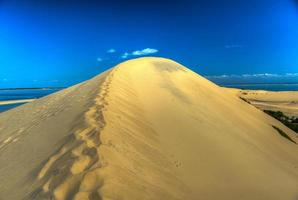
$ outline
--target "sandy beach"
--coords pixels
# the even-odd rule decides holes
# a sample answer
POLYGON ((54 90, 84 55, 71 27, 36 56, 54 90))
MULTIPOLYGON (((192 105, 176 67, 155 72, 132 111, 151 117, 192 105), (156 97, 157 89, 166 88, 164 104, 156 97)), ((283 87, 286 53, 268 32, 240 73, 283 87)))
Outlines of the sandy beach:
POLYGON ((31 102, 35 100, 36 99, 23 99, 21 100, 12 100, 4 101, 0 101, 0 105, 7 105, 11 104, 26 103, 31 102))
POLYGON ((220 199, 263 200, 298 199, 298 134, 254 106, 276 108, 280 106, 289 114, 296 114, 297 93, 279 93, 244 91, 222 88, 174 61, 162 58, 147 57, 124 62, 90 80, 0 114, 0 199, 53 199, 60 200, 73 199, 77 200, 96 199, 110 200, 114 199, 145 200, 195 200, 200 199, 209 200, 220 199), (247 98, 253 105, 242 100, 238 96, 247 98), (293 103, 282 106, 282 102, 293 103), (255 102, 263 102, 262 106, 255 102))

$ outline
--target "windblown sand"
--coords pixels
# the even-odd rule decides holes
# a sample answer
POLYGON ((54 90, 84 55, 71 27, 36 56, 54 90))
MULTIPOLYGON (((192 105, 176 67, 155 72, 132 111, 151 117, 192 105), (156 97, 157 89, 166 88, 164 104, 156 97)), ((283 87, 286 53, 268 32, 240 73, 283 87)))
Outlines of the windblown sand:
POLYGON ((174 199, 181 200, 196 199, 212 200, 216 199, 279 200, 283 199, 292 200, 298 199, 298 145, 281 136, 272 126, 276 126, 287 134, 294 141, 298 142, 297 135, 282 124, 253 106, 240 99, 237 94, 217 86, 195 73, 173 61, 161 58, 141 58, 125 62, 88 81, 6 112, 0 115, 0 199, 58 199, 93 200, 97 199, 112 200, 161 200, 174 199))

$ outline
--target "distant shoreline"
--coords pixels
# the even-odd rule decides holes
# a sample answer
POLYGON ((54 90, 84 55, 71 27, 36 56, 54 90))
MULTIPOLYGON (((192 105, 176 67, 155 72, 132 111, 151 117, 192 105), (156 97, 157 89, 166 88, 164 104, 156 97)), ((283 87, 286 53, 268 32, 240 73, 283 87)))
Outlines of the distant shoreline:
POLYGON ((43 87, 41 88, 0 88, 0 91, 17 90, 48 90, 63 89, 67 87, 43 87))
POLYGON ((298 91, 298 83, 243 83, 235 84, 237 83, 230 84, 226 84, 222 83, 222 84, 219 83, 218 85, 222 87, 233 88, 235 88, 245 90, 257 90, 281 92, 282 90, 283 92, 290 91, 298 91))
POLYGON ((10 100, 0 101, 0 106, 14 104, 18 104, 31 102, 37 99, 22 99, 20 100, 10 100))
POLYGON ((298 83, 235 83, 231 84, 220 84, 218 85, 230 86, 239 85, 243 86, 247 86, 262 85, 298 85, 298 83))

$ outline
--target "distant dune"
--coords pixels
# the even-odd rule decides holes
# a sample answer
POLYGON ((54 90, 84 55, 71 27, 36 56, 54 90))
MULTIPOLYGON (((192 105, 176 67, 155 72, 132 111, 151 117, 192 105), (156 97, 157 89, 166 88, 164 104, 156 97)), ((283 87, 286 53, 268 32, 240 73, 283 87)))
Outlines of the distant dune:
POLYGON ((298 91, 284 92, 278 92, 262 91, 242 90, 238 90, 238 95, 243 98, 247 99, 249 101, 255 106, 263 110, 269 110, 280 111, 291 117, 291 116, 298 117, 298 91))
POLYGON ((219 199, 234 200, 298 200, 298 154, 297 135, 278 121, 238 97, 236 92, 232 92, 218 86, 179 64, 168 59, 148 57, 127 61, 90 80, 0 114, 0 200, 36 199, 117 200, 211 200, 219 199))

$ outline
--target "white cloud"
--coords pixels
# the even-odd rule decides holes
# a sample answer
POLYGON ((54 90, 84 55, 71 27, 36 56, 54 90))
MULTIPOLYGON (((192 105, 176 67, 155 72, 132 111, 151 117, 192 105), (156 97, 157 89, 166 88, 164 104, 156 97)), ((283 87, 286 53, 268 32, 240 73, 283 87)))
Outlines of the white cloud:
POLYGON ((140 50, 139 50, 132 52, 132 55, 137 56, 145 55, 157 53, 159 51, 157 49, 147 48, 146 49, 140 50))
POLYGON ((121 56, 122 59, 126 59, 130 54, 126 52, 121 56))
POLYGON ((107 53, 115 53, 116 51, 116 50, 112 48, 108 50, 107 49, 107 53))
POLYGON ((237 75, 233 74, 229 75, 220 75, 208 76, 205 77, 209 78, 214 78, 218 79, 231 78, 271 78, 276 77, 276 78, 293 77, 298 77, 298 73, 292 73, 280 74, 264 73, 257 73, 255 74, 243 74, 237 75))
POLYGON ((274 77, 285 76, 283 75, 274 74, 268 73, 261 73, 259 74, 251 74, 244 76, 247 77, 274 77))
POLYGON ((292 77, 298 77, 298 73, 286 73, 287 76, 292 77))
POLYGON ((104 60, 102 58, 98 57, 97 60, 98 62, 102 62, 104 60))
POLYGON ((123 59, 125 59, 129 57, 130 56, 142 56, 146 55, 153 54, 157 53, 158 51, 157 49, 147 48, 146 48, 142 50, 137 50, 130 53, 125 52, 121 57, 123 59))

